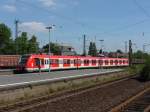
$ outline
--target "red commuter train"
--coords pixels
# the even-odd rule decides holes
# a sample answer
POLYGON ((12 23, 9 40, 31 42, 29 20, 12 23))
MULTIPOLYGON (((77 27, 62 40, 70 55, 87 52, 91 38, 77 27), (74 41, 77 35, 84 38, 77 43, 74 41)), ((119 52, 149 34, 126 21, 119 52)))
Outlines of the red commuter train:
POLYGON ((40 70, 43 71, 49 71, 49 67, 50 69, 51 70, 71 69, 86 68, 90 68, 107 67, 119 67, 128 66, 128 59, 126 58, 116 58, 98 57, 93 57, 89 56, 83 57, 85 56, 51 56, 44 54, 34 54, 30 55, 25 55, 21 56, 20 61, 19 59, 19 64, 16 69, 15 71, 18 72, 35 72, 40 70), (50 65, 49 63, 50 60, 50 65))

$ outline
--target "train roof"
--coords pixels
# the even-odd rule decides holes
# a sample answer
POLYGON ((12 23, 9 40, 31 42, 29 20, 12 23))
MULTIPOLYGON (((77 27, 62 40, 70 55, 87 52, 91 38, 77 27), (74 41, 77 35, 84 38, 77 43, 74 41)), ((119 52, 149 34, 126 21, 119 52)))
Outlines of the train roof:
MULTIPOLYGON (((129 58, 115 58, 103 57, 99 57, 85 56, 65 56, 57 55, 53 55, 49 57, 54 58, 66 58, 66 59, 70 58, 68 59, 73 58, 79 58, 90 59, 88 58, 96 59, 100 59, 98 58, 105 59, 116 59, 120 60, 118 59, 125 60, 129 58)), ((43 57, 47 58, 50 56, 46 54, 31 54, 29 55, 33 58, 39 58, 37 57, 41 58, 45 58, 43 57)), ((28 54, 27 56, 29 56, 28 54)))

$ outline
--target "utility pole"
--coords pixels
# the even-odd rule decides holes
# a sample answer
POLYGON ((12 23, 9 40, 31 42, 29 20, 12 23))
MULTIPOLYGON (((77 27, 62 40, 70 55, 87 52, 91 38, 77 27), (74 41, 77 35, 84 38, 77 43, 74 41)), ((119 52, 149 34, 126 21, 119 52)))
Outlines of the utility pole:
POLYGON ((129 40, 129 65, 131 68, 132 64, 132 42, 133 41, 129 40))
POLYGON ((48 29, 49 35, 49 47, 48 51, 49 59, 49 73, 50 71, 50 53, 51 55, 50 46, 50 32, 52 28, 52 26, 49 26, 45 28, 48 29))
POLYGON ((84 38, 83 41, 83 56, 86 56, 86 35, 84 33, 83 38, 84 38))
POLYGON ((145 53, 145 43, 143 46, 143 53, 145 53))
MULTIPOLYGON (((15 22, 15 37, 17 40, 18 36, 18 26, 19 20, 16 19, 15 22)), ((18 44, 16 40, 16 54, 18 54, 18 44)))
POLYGON ((96 45, 96 40, 97 40, 95 35, 94 40, 96 45))
POLYGON ((15 38, 19 37, 18 36, 18 26, 19 20, 16 19, 15 22, 15 38))
POLYGON ((125 53, 127 53, 127 41, 125 41, 125 53))
POLYGON ((101 48, 100 49, 102 52, 103 55, 103 49, 104 45, 103 44, 104 40, 102 39, 98 41, 100 41, 100 46, 101 48))

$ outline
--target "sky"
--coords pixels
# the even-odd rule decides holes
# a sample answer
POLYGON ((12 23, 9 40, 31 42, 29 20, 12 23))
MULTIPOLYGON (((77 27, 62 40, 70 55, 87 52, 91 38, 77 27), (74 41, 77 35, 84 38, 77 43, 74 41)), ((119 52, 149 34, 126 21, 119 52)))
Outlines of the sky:
MULTIPOLYGON (((49 26, 55 25, 51 31, 51 41, 60 43, 70 45, 74 47, 78 53, 82 53, 83 47, 83 34, 87 35, 86 36, 86 40, 87 50, 90 41, 96 42, 97 49, 100 49, 100 40, 105 40, 103 41, 105 51, 115 51, 118 49, 125 50, 125 41, 129 41, 131 39, 134 44, 133 51, 142 50, 143 44, 149 44, 150 42, 150 0, 0 0, 0 23, 4 23, 12 29, 13 37, 14 39, 15 26, 14 22, 17 18, 19 21, 19 31, 21 32, 25 31, 28 32, 29 36, 36 35, 41 46, 48 43, 48 32, 44 27, 49 26)), ((150 52, 150 46, 146 46, 146 52, 150 52)))

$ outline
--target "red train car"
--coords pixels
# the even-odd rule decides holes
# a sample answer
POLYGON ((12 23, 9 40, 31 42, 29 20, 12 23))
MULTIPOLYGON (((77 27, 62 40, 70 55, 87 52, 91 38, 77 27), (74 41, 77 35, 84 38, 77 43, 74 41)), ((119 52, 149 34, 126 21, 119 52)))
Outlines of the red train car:
POLYGON ((23 72, 21 71, 31 72, 40 71, 38 70, 45 71, 49 71, 49 69, 50 67, 50 70, 54 70, 69 69, 86 68, 106 67, 114 67, 118 66, 119 67, 128 66, 128 59, 126 58, 113 58, 97 57, 93 57, 89 56, 85 57, 81 56, 51 56, 43 54, 41 55, 23 55, 20 59, 19 64, 16 69, 16 71, 23 72))
POLYGON ((15 68, 18 64, 20 56, 21 55, 0 55, 0 68, 15 68))

